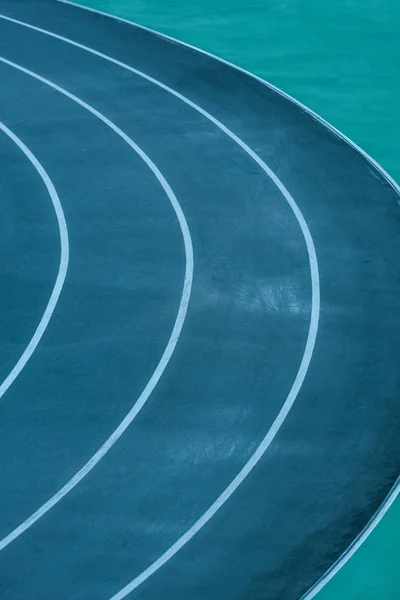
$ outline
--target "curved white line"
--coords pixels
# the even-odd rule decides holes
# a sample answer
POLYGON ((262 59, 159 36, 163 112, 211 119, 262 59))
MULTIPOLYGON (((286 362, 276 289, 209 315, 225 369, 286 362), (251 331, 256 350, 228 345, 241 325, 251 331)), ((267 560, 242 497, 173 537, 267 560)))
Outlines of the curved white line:
POLYGON ((42 317, 30 341, 16 364, 8 375, 0 385, 0 400, 21 372, 31 357, 38 345, 48 325, 56 307, 65 281, 68 268, 69 258, 69 250, 68 231, 62 206, 55 188, 50 178, 42 165, 29 149, 7 126, 0 122, 0 129, 16 144, 29 160, 38 173, 46 187, 52 201, 58 224, 60 239, 60 261, 57 276, 48 302, 42 317))
POLYGON ((299 224, 305 240, 310 264, 312 295, 312 303, 310 323, 306 345, 297 375, 289 393, 277 417, 261 443, 248 461, 231 483, 208 509, 192 526, 184 535, 143 572, 134 579, 110 600, 117 600, 123 598, 140 585, 167 562, 173 556, 203 527, 226 502, 253 469, 266 451, 276 436, 294 403, 304 381, 312 356, 317 335, 320 307, 320 294, 318 264, 313 240, 306 222, 300 210, 292 196, 276 175, 256 153, 237 136, 217 119, 198 105, 168 86, 138 70, 88 47, 43 29, 6 17, 10 21, 45 34, 87 51, 138 75, 168 92, 196 110, 214 124, 240 146, 261 168, 281 192, 291 208, 299 224))
MULTIPOLYGON (((181 45, 211 58, 251 77, 297 106, 330 131, 337 137, 345 142, 364 157, 385 179, 398 195, 400 195, 400 187, 397 183, 383 167, 356 143, 313 110, 276 86, 251 72, 211 53, 145 26, 112 14, 75 3, 69 0, 57 0, 58 2, 69 5, 116 20, 149 32, 157 36, 181 45)), ((379 509, 349 547, 324 575, 314 585, 300 600, 311 600, 340 570, 348 561, 365 541, 377 526, 400 494, 400 476, 379 509)))
POLYGON ((144 405, 160 379, 172 356, 180 336, 186 315, 191 292, 193 276, 193 250, 191 237, 187 222, 181 207, 172 189, 158 168, 138 145, 111 121, 87 103, 52 82, 25 68, 0 56, 0 61, 36 79, 67 97, 93 114, 125 141, 140 157, 147 165, 156 177, 169 199, 178 219, 183 238, 186 262, 183 289, 177 316, 172 332, 162 356, 153 374, 138 399, 123 420, 100 448, 78 472, 53 496, 35 512, 9 534, 0 541, 0 551, 6 547, 28 529, 54 506, 80 482, 99 462, 122 435, 144 405))

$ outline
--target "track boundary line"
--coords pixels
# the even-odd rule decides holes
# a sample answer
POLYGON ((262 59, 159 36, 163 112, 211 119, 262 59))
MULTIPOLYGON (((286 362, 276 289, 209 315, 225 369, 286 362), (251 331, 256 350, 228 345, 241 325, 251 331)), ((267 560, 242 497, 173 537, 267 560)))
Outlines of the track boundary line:
POLYGON ((397 498, 400 493, 400 477, 399 477, 381 506, 373 516, 365 527, 340 557, 328 570, 300 599, 301 600, 312 600, 335 576, 341 569, 346 564, 362 545, 386 514, 397 498))
POLYGON ((140 157, 147 165, 156 177, 169 199, 179 222, 183 238, 186 260, 184 280, 181 298, 177 316, 166 347, 149 381, 129 412, 114 431, 91 458, 85 464, 64 486, 36 511, 0 541, 0 551, 20 536, 43 516, 85 478, 107 453, 122 435, 145 404, 164 372, 172 356, 180 336, 184 323, 188 307, 192 287, 194 263, 192 241, 188 225, 182 209, 172 189, 158 168, 143 150, 128 136, 111 121, 97 110, 76 96, 52 82, 37 74, 5 58, 0 56, 0 62, 30 76, 60 93, 84 108, 100 120, 126 142, 140 157))
POLYGON ((32 152, 15 133, 10 130, 4 123, 0 122, 0 130, 11 139, 29 160, 41 178, 47 190, 53 205, 58 224, 60 240, 60 259, 57 276, 49 299, 44 312, 34 333, 28 344, 17 362, 0 386, 0 400, 24 368, 36 349, 42 338, 48 326, 53 315, 65 282, 69 263, 69 245, 68 230, 64 213, 60 199, 54 185, 45 169, 32 152))
POLYGON ((144 73, 124 63, 70 39, 21 21, 0 15, 4 19, 48 35, 96 55, 140 76, 175 96, 204 116, 213 123, 241 147, 261 168, 274 183, 290 206, 298 222, 306 243, 309 260, 311 278, 312 302, 309 330, 303 356, 295 379, 287 397, 272 425, 256 450, 238 474, 203 515, 165 552, 144 571, 113 596, 111 600, 121 600, 140 585, 176 554, 218 511, 246 478, 262 457, 281 428, 297 397, 306 376, 312 357, 317 336, 320 308, 320 295, 318 262, 312 237, 307 224, 296 202, 282 182, 260 157, 241 139, 217 119, 198 105, 175 90, 144 73))
MULTIPOLYGON (((400 197, 400 186, 394 179, 377 161, 350 138, 313 110, 283 90, 259 76, 235 64, 212 53, 168 35, 130 20, 68 0, 56 0, 57 2, 68 5, 118 21, 140 29, 209 57, 256 80, 266 87, 297 106, 326 128, 338 138, 344 141, 357 152, 378 171, 400 197)), ((342 568, 366 540, 386 514, 400 493, 400 476, 375 514, 352 543, 327 571, 299 600, 312 600, 342 568)), ((116 596, 110 600, 117 600, 116 596)))

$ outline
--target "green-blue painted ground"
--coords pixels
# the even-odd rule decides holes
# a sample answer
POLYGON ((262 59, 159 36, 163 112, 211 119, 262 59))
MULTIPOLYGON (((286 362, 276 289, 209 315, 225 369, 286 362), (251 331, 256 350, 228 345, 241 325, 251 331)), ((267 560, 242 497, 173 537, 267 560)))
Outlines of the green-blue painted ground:
MULTIPOLYGON (((400 3, 391 0, 281 0, 274 2, 255 0, 245 3, 238 0, 190 0, 171 0, 167 3, 159 0, 84 0, 84 4, 131 19, 217 54, 258 74, 286 91, 312 108, 353 139, 383 165, 395 179, 400 180, 400 113, 399 109, 400 83, 400 46, 398 32, 400 20, 400 3)), ((360 550, 318 596, 318 600, 394 600, 400 597, 400 579, 399 575, 400 503, 398 501, 360 550)))

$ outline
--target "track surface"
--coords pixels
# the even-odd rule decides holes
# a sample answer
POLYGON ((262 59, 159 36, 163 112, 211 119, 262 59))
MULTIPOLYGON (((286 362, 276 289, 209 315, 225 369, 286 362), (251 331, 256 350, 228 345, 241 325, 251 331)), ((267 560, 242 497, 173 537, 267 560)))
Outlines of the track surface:
MULTIPOLYGON (((122 438, 87 477, 35 524, 0 552, 0 593, 6 599, 108 600, 170 547, 202 515, 239 472, 272 425, 294 382, 309 335, 312 295, 309 260, 304 235, 286 199, 260 166, 214 123, 175 96, 127 70, 76 47, 8 21, 0 20, 0 56, 49 80, 99 111, 145 152, 170 185, 185 214, 194 248, 194 280, 186 321, 169 364, 150 397, 122 438)), ((363 157, 287 100, 227 66, 141 30, 53 2, 0 1, 0 13, 65 36, 130 65, 178 91, 219 120, 264 160, 293 196, 309 225, 320 265, 321 309, 318 337, 309 371, 294 406, 264 457, 226 504, 183 549, 131 594, 145 600, 180 598, 297 600, 333 562, 366 523, 394 482, 400 463, 398 387, 398 304, 399 208, 396 193, 363 157)), ((51 322, 31 359, 1 400, 1 456, 0 536, 4 538, 59 490, 99 448, 139 398, 164 351, 176 319, 188 262, 180 224, 167 195, 147 163, 119 135, 87 109, 25 72, 1 62, 0 120, 27 146, 50 176, 64 209, 70 241, 70 260, 66 282, 51 322)), ((0 132, 2 216, 1 381, 7 376, 33 335, 54 286, 60 259, 60 240, 55 213, 48 193, 33 165, 9 137, 0 132)))

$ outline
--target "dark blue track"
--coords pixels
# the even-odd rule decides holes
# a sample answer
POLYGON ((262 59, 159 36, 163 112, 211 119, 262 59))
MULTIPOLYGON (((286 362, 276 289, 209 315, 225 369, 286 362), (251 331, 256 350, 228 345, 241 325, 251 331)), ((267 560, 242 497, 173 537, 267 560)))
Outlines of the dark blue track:
MULTIPOLYGON (((183 331, 166 372, 130 428, 96 468, 52 510, 0 553, 0 597, 9 600, 106 600, 147 567, 191 526, 239 472, 272 424, 290 390, 302 359, 309 328, 311 304, 310 268, 304 236, 284 196, 246 152, 205 117, 169 93, 122 68, 61 41, 0 18, 0 56, 38 73, 87 102, 115 123, 149 155, 173 189, 185 213, 193 241, 195 265, 192 295, 183 331)), ((297 106, 246 75, 211 58, 134 27, 49 0, 0 0, 0 13, 70 38, 133 66, 185 95, 230 128, 269 165, 298 203, 313 236, 320 267, 321 309, 319 332, 311 366, 294 407, 261 462, 222 509, 174 558, 132 593, 132 597, 149 600, 298 600, 348 546, 382 501, 399 473, 399 294, 400 216, 397 193, 364 157, 297 106)), ((0 402, 0 537, 4 537, 56 492, 90 458, 128 412, 153 373, 171 332, 181 297, 185 258, 181 231, 170 202, 148 167, 127 144, 93 115, 52 88, 0 62, 0 120, 28 146, 48 172, 60 196, 69 229, 71 253, 66 283, 51 323, 31 360, 0 402)), ((55 282, 59 252, 57 224, 47 192, 28 160, 0 131, 1 250, 0 377, 5 378, 33 331, 55 282)))

